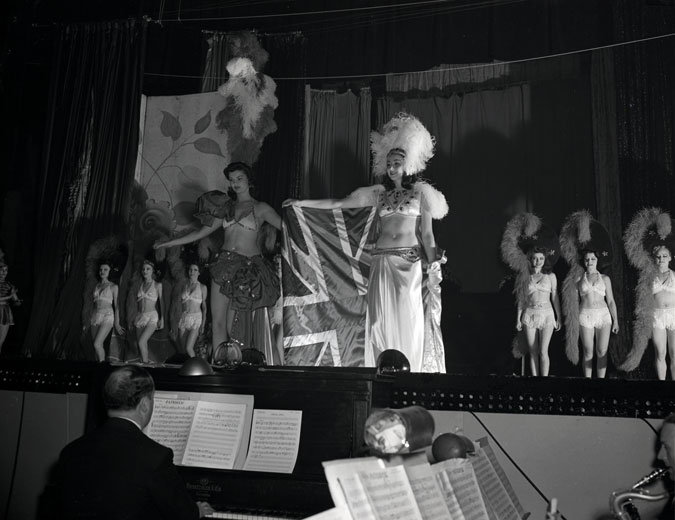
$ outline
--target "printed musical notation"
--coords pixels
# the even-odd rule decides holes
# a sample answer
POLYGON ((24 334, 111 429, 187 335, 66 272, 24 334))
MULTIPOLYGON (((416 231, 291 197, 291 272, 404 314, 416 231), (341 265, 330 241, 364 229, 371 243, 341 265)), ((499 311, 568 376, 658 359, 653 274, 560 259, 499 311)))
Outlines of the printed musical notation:
POLYGON ((277 410, 255 409, 253 417, 253 422, 250 445, 243 470, 285 473, 292 473, 295 466, 298 452, 302 419, 302 410, 277 410))
POLYGON ((159 393, 155 394, 153 418, 147 428, 147 435, 161 444, 172 449, 174 453, 174 463, 178 465, 222 469, 241 469, 249 439, 254 398, 250 395, 220 394, 202 394, 185 392, 178 395, 163 395, 159 393))

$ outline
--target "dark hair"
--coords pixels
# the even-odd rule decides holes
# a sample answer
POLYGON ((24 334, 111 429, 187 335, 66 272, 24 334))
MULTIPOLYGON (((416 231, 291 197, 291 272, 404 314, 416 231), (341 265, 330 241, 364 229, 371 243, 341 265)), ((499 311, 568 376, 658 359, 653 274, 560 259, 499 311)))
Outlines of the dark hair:
POLYGON ((103 400, 107 410, 131 410, 137 407, 143 397, 148 396, 152 397, 155 388, 153 379, 147 371, 138 365, 129 365, 117 369, 108 376, 103 388, 103 400))
POLYGON ((110 280, 115 270, 115 266, 114 266, 113 262, 107 259, 102 259, 98 261, 96 273, 96 277, 100 280, 100 275, 99 273, 101 266, 106 265, 108 266, 110 271, 108 277, 109 281, 110 280))
MULTIPOLYGON (((228 180, 231 173, 237 171, 242 171, 247 177, 249 185, 249 191, 254 197, 256 184, 255 174, 251 166, 243 162, 231 162, 223 171, 223 173, 228 180)), ((229 187, 227 194, 232 200, 236 200, 237 196, 235 192, 229 187)))
POLYGON ((197 260, 189 260, 185 262, 185 269, 187 274, 189 274, 190 266, 195 265, 198 269, 201 274, 202 268, 200 264, 197 260))
MULTIPOLYGON (((411 189, 420 178, 416 173, 411 175, 403 175, 401 182, 402 188, 407 189, 411 189)), ((394 182, 386 175, 385 175, 382 182, 386 190, 390 190, 395 188, 394 182)))
POLYGON ((550 258, 548 254, 548 250, 546 248, 539 246, 533 246, 527 253, 527 258, 531 266, 532 262, 533 256, 538 253, 542 254, 544 257, 544 263, 541 272, 545 274, 549 274, 552 270, 552 266, 550 262, 550 258))

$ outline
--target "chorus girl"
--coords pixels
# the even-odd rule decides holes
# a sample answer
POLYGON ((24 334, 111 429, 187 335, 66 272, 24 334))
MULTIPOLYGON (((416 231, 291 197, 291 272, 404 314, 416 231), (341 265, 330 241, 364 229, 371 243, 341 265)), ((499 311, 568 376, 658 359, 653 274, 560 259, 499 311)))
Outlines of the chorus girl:
POLYGON ((137 293, 137 307, 138 313, 134 321, 139 350, 142 362, 149 363, 149 357, 148 340, 156 330, 161 330, 164 326, 164 312, 162 296, 162 285, 155 280, 155 276, 156 268, 154 263, 147 259, 143 261, 141 268, 142 279, 141 284, 137 293))

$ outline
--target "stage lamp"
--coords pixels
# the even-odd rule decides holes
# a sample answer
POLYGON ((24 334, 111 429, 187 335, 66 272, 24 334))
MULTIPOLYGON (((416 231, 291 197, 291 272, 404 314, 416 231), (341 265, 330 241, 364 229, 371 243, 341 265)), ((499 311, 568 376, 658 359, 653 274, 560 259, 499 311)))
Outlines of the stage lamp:
POLYGON ((406 356, 401 351, 393 349, 384 350, 378 357, 376 362, 377 370, 377 375, 394 375, 402 372, 409 373, 410 371, 410 363, 406 356))
POLYGON ((204 359, 200 357, 192 357, 185 361, 180 368, 178 372, 179 376, 194 376, 213 375, 214 372, 210 364, 204 359))
POLYGON ((230 368, 239 365, 242 360, 242 352, 238 344, 232 341, 228 341, 226 342, 222 342, 214 349, 212 359, 213 364, 220 367, 226 367, 230 368))
POLYGON ((367 445, 376 453, 380 455, 404 454, 413 452, 431 445, 435 427, 434 419, 426 409, 420 406, 411 406, 399 409, 384 409, 374 410, 366 420, 364 438, 367 445))

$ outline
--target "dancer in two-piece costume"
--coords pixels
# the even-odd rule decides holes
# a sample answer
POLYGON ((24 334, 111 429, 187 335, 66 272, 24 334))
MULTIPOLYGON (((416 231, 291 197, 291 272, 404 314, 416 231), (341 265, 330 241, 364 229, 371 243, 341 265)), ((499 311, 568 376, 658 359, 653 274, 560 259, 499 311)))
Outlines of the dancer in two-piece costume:
POLYGON ((232 334, 237 319, 248 319, 252 325, 243 332, 248 336, 246 342, 239 340, 246 347, 254 346, 265 353, 268 360, 272 360, 272 342, 269 318, 266 312, 255 314, 257 310, 264 311, 275 304, 280 294, 280 284, 272 263, 263 256, 264 240, 263 224, 267 223, 277 230, 281 230, 281 219, 274 209, 266 203, 255 199, 251 193, 255 186, 254 171, 246 164, 239 162, 226 166, 224 173, 231 184, 227 195, 217 191, 205 193, 199 200, 197 216, 203 225, 182 237, 154 245, 155 249, 183 245, 203 239, 219 229, 224 230, 224 242, 216 261, 210 265, 211 282, 210 299, 211 307, 213 342, 214 347, 231 340, 237 340, 232 334))
POLYGON ((367 297, 366 334, 364 361, 366 366, 375 366, 378 355, 386 349, 395 349, 405 353, 413 372, 445 372, 444 348, 440 328, 440 263, 445 260, 438 253, 432 228, 432 218, 441 219, 448 213, 448 206, 442 193, 418 178, 435 151, 433 138, 419 120, 413 116, 401 113, 388 122, 381 133, 373 132, 371 138, 374 175, 384 175, 384 183, 356 190, 344 199, 286 201, 294 206, 324 209, 351 208, 375 206, 378 212, 380 229, 372 256, 367 297), (427 300, 438 299, 429 308, 435 311, 425 314, 425 294, 427 300), (423 264, 428 275, 427 287, 423 287, 423 264))
POLYGON ((655 349, 655 366, 658 379, 666 380, 669 359, 671 379, 675 379, 675 274, 669 266, 675 249, 675 232, 672 219, 668 213, 658 208, 645 208, 635 215, 624 234, 624 246, 630 263, 640 271, 636 292, 635 316, 633 324, 633 343, 626 360, 619 368, 628 371, 635 370, 639 365, 651 337, 655 349))
POLYGON ((147 259, 143 261, 141 269, 142 281, 136 296, 138 313, 134 320, 141 361, 145 363, 149 362, 149 355, 148 340, 156 330, 161 330, 164 326, 164 308, 162 296, 162 284, 155 281, 155 267, 154 263, 147 259))
POLYGON ((187 266, 188 279, 180 295, 182 311, 178 327, 178 334, 181 345, 185 352, 191 357, 195 357, 195 352, 194 348, 199 335, 203 334, 206 321, 208 290, 206 286, 199 281, 200 267, 196 262, 189 262, 187 266))
POLYGON ((519 358, 529 354, 530 373, 534 376, 548 376, 550 368, 548 349, 553 332, 560 329, 561 313, 558 296, 557 279, 554 273, 550 272, 557 257, 559 247, 557 237, 553 231, 544 227, 539 217, 531 213, 521 213, 512 218, 507 224, 502 240, 501 249, 503 259, 517 274, 514 291, 517 305, 516 328, 518 332, 514 341, 513 354, 519 358))
POLYGON ((579 338, 583 348, 583 376, 592 377, 594 356, 596 360, 596 373, 599 378, 605 377, 610 333, 618 334, 619 329, 616 304, 614 300, 611 279, 600 271, 611 264, 611 245, 608 233, 600 223, 593 219, 588 211, 580 210, 568 216, 563 226, 560 238, 561 254, 570 265, 570 269, 563 283, 562 293, 566 335, 566 353, 569 360, 576 365, 579 361, 579 338))
POLYGON ((109 260, 104 260, 99 262, 98 272, 99 280, 94 289, 93 294, 93 312, 90 319, 90 331, 94 346, 96 356, 98 361, 105 361, 106 357, 104 342, 111 332, 113 327, 118 335, 124 335, 124 330, 120 324, 118 296, 118 286, 109 279, 112 269, 112 264, 109 260))

